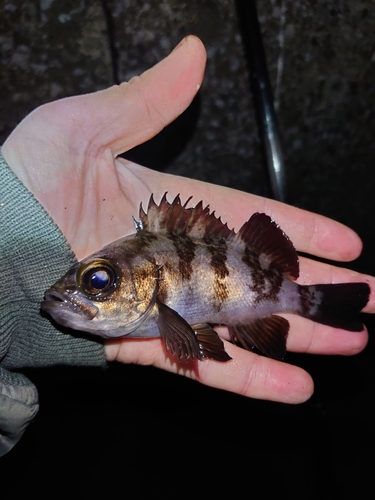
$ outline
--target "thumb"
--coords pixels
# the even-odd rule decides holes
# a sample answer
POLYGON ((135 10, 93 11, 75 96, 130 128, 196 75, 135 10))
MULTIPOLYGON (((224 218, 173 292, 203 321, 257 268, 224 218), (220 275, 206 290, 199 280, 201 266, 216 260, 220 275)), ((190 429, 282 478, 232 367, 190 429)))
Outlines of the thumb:
POLYGON ((2 154, 15 173, 34 194, 39 190, 39 185, 45 186, 45 172, 41 166, 48 162, 48 170, 50 177, 56 180, 66 175, 66 170, 61 167, 67 165, 72 166, 72 154, 76 165, 83 153, 91 158, 97 158, 109 150, 114 157, 152 138, 182 113, 189 105, 198 91, 203 79, 206 60, 206 53, 202 42, 196 36, 188 36, 164 59, 140 76, 134 78, 129 82, 94 93, 62 99, 39 107, 22 121, 9 137, 2 147, 2 154))
POLYGON ((129 82, 95 93, 68 99, 74 110, 75 119, 81 120, 81 124, 77 123, 79 131, 85 134, 85 138, 89 144, 101 151, 109 148, 114 157, 150 139, 160 132, 163 128, 177 118, 190 104, 200 87, 203 79, 206 60, 206 52, 202 42, 196 36, 188 36, 164 59, 140 76, 132 78, 129 82))

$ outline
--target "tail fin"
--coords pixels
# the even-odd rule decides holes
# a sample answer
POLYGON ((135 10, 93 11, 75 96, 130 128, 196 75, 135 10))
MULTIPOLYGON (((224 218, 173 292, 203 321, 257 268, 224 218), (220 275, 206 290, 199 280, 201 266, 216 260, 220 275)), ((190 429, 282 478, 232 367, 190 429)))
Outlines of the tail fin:
POLYGON ((357 316, 360 311, 364 308, 368 301, 370 292, 370 288, 368 284, 364 283, 344 283, 340 284, 326 284, 306 286, 301 286, 301 298, 302 310, 301 315, 314 321, 326 325, 351 331, 362 331, 363 325, 357 316))

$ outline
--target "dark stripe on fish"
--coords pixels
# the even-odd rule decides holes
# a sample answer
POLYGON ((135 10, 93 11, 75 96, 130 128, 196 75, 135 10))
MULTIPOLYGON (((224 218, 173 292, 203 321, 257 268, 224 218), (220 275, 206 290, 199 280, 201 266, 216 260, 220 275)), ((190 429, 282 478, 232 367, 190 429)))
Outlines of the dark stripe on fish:
POLYGON ((302 314, 307 317, 314 306, 315 305, 316 305, 314 302, 315 298, 315 294, 311 292, 312 286, 311 288, 307 287, 300 286, 299 288, 299 292, 301 304, 301 308, 302 314))
POLYGON ((136 233, 136 234, 131 247, 133 254, 130 253, 130 247, 127 253, 127 257, 131 258, 136 256, 144 250, 150 247, 153 242, 159 238, 155 235, 147 231, 140 231, 136 233))
POLYGON ((159 287, 158 294, 158 298, 160 302, 164 303, 167 301, 168 297, 168 287, 164 278, 165 271, 166 265, 164 265, 160 268, 159 273, 159 284, 158 282, 159 287))
POLYGON ((221 309, 223 304, 229 295, 228 287, 224 281, 227 276, 229 276, 229 270, 227 266, 227 245, 224 239, 221 243, 212 243, 212 241, 206 239, 207 249, 211 256, 210 264, 214 274, 215 279, 214 286, 214 291, 215 307, 219 312, 221 309))
POLYGON ((192 263, 195 257, 196 244, 188 236, 180 235, 172 233, 168 233, 168 237, 172 242, 175 249, 176 253, 179 258, 178 268, 181 279, 186 281, 190 280, 191 276, 193 272, 193 268, 192 263))
POLYGON ((252 278, 252 284, 249 286, 250 290, 256 293, 255 303, 259 303, 264 300, 276 301, 283 279, 282 275, 275 269, 271 266, 267 269, 262 268, 258 255, 252 251, 247 247, 245 247, 244 253, 242 260, 249 268, 252 278), (269 290, 267 290, 267 283, 268 285, 269 290))

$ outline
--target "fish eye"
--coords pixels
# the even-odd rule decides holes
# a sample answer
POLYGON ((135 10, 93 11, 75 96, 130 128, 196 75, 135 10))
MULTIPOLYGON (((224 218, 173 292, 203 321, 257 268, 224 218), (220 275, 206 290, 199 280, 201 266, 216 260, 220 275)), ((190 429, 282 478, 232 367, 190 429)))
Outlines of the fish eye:
POLYGON ((84 292, 90 295, 99 296, 103 296, 106 292, 110 292, 114 287, 116 283, 116 274, 114 269, 108 262, 94 262, 83 268, 79 274, 78 279, 80 285, 84 292))

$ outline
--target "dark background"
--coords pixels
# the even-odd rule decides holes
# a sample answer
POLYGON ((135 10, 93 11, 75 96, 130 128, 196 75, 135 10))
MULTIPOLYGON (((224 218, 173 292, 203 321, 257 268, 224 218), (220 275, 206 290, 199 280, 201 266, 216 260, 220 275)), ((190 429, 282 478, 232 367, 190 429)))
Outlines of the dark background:
MULTIPOLYGON (((374 464, 374 345, 372 341, 364 352, 352 358, 288 355, 287 361, 304 367, 313 375, 317 390, 310 401, 297 407, 247 399, 208 388, 183 378, 149 368, 113 365, 104 373, 93 370, 51 369, 31 374, 40 392, 41 410, 21 441, 0 463, 1 491, 16 494, 33 493, 42 498, 73 495, 143 498, 147 496, 214 495, 249 496, 280 496, 287 498, 364 498, 371 487, 374 464)), ((137 75, 167 55, 183 36, 192 32, 202 39, 208 51, 208 64, 203 88, 187 112, 148 146, 132 152, 134 159, 153 168, 229 186, 265 196, 272 196, 262 155, 235 5, 232 0, 136 0, 38 0, 30 1, 0 0, 0 144, 22 118, 39 104, 63 97, 98 90, 137 75)), ((374 215, 375 105, 375 2, 368 0, 296 1, 288 0, 259 0, 257 4, 270 77, 276 100, 286 168, 289 203, 329 216, 353 227, 364 240, 364 253, 351 267, 374 275, 374 215)), ((375 335, 373 318, 365 318, 371 335, 375 335)))

